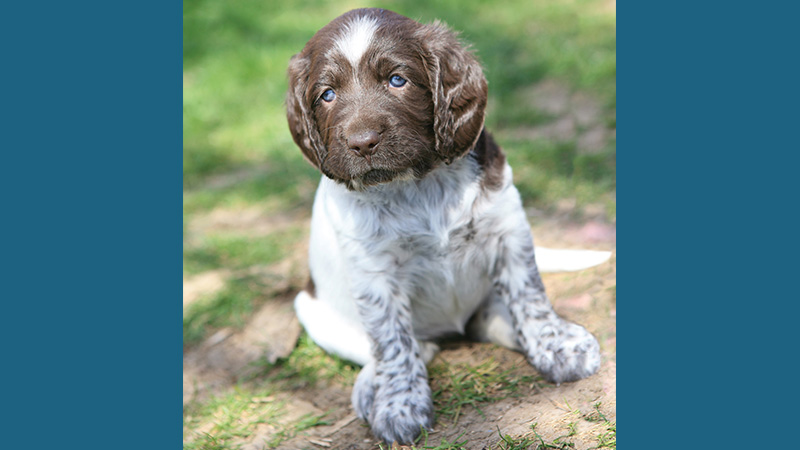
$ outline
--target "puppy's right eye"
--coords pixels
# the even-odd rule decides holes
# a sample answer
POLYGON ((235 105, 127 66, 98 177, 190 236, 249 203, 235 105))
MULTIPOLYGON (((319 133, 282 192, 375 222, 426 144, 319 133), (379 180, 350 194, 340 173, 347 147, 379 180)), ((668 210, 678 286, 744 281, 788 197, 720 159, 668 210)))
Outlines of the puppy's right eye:
POLYGON ((329 90, 324 91, 322 95, 321 94, 321 99, 326 102, 330 102, 334 100, 336 95, 334 91, 331 89, 327 89, 329 90))
POLYGON ((389 79, 389 84, 393 87, 398 88, 402 88, 406 83, 408 81, 398 75, 394 75, 389 79))

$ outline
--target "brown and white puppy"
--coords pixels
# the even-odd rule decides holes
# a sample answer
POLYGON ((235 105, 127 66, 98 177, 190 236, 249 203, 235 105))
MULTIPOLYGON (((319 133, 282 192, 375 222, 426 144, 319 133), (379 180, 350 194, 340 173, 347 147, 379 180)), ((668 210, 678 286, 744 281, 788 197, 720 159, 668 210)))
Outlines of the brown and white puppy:
MULTIPOLYGON (((432 339, 459 332, 523 352, 544 377, 556 383, 576 380, 593 374, 600 365, 599 343, 585 328, 558 317, 546 296, 537 267, 530 228, 504 154, 483 126, 488 87, 479 63, 450 30, 438 22, 424 25, 384 9, 358 9, 344 14, 320 30, 291 61, 289 66, 288 121, 294 139, 307 159, 324 174, 314 203, 309 254, 311 282, 294 300, 298 317, 312 339, 327 351, 362 365, 351 399, 359 417, 368 421, 375 435, 387 442, 408 443, 433 424, 433 406, 425 366, 437 349, 432 339)), ((605 259, 608 254, 579 254, 588 267, 605 259)))

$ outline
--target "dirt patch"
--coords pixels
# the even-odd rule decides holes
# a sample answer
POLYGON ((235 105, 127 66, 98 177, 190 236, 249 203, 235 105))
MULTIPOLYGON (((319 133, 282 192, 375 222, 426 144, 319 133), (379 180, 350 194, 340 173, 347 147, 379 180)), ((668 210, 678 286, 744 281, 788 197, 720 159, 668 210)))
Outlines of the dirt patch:
POLYGON ((275 299, 265 304, 253 317, 243 330, 236 331, 230 328, 221 329, 208 338, 200 345, 184 354, 183 370, 184 376, 184 406, 209 394, 230 386, 238 380, 252 374, 254 362, 265 360, 271 364, 279 358, 288 356, 292 351, 301 332, 301 327, 293 311, 292 298, 284 297, 275 299))
POLYGON ((210 296, 224 288, 226 280, 232 275, 229 270, 216 270, 208 271, 183 279, 183 306, 184 310, 191 304, 204 296, 210 296))

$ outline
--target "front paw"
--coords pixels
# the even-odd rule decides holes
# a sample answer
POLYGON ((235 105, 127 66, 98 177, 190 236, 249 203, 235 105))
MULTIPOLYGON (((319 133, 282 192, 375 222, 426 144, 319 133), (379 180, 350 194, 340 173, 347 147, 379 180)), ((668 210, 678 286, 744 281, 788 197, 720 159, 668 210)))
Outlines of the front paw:
POLYGON ((357 416, 369 423, 374 435, 389 444, 394 442, 403 443, 412 443, 421 432, 422 428, 430 429, 434 422, 432 398, 426 376, 422 375, 412 379, 402 375, 392 377, 376 376, 375 363, 370 363, 362 368, 354 385, 351 400, 357 416))
POLYGON ((420 435, 422 428, 431 429, 434 423, 434 413, 431 393, 426 376, 409 379, 404 375, 398 375, 387 380, 376 388, 374 400, 368 421, 375 436, 389 444, 394 442, 410 444, 420 435))
POLYGON ((555 329, 551 328, 539 337, 538 344, 528 353, 528 359, 535 368, 549 381, 557 384, 574 381, 587 377, 595 373, 599 368, 601 360, 599 344, 594 336, 581 326, 570 322, 564 322, 555 329))
POLYGON ((372 360, 363 367, 354 385, 351 398, 356 415, 369 423, 373 434, 390 445, 395 442, 410 444, 419 436, 423 428, 430 429, 434 423, 434 414, 432 398, 425 364, 426 358, 432 358, 438 347, 431 343, 421 343, 419 348, 412 347, 407 353, 403 353, 401 348, 392 348, 394 357, 384 360, 372 360))

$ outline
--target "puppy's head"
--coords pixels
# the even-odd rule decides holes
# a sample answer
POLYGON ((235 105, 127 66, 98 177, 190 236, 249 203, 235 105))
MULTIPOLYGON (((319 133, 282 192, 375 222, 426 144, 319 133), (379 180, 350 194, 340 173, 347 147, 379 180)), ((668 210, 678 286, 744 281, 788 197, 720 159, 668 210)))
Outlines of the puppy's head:
POLYGON ((482 131, 487 97, 487 84, 479 64, 446 27, 438 23, 425 25, 383 9, 357 9, 342 15, 320 30, 290 62, 287 107, 288 123, 294 139, 306 158, 330 178, 353 190, 406 177, 420 178, 442 162, 448 163, 470 151, 482 131))

